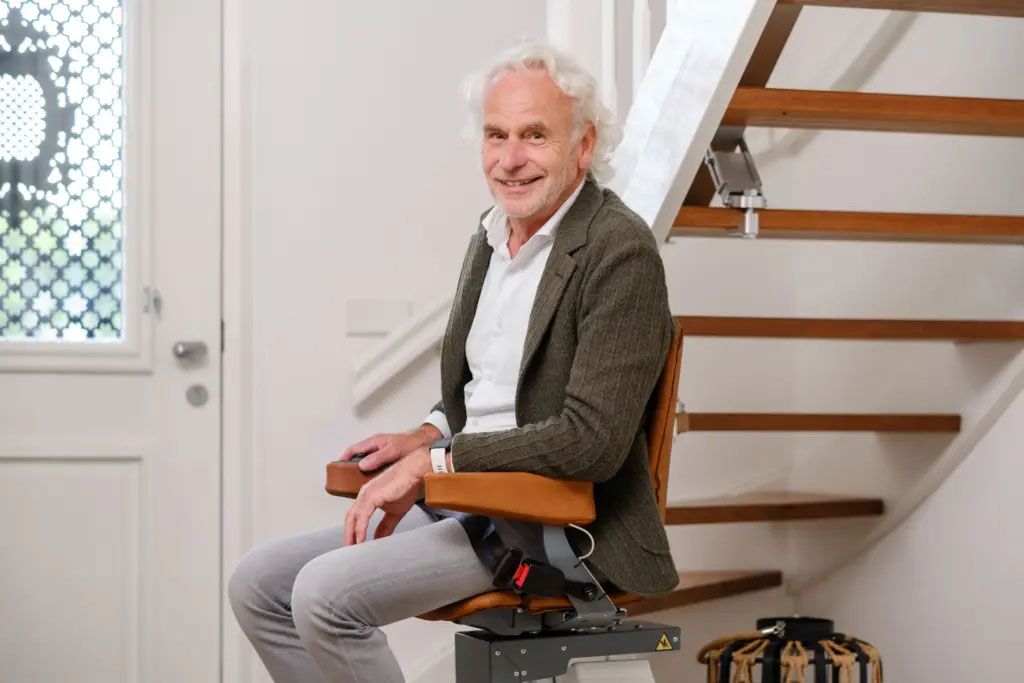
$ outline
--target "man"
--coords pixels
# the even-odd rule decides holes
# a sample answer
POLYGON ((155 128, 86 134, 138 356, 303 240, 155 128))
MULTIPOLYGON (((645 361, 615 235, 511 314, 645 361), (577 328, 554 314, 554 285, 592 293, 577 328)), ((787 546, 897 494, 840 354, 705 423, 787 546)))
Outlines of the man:
MULTIPOLYGON (((485 214, 466 254, 442 350, 442 399, 422 426, 411 433, 374 435, 347 448, 341 460, 369 451, 359 465, 365 472, 389 466, 364 486, 346 516, 345 525, 292 537, 254 550, 244 558, 230 580, 229 593, 235 614, 275 681, 295 683, 317 680, 390 682, 404 679, 379 627, 491 589, 492 576, 474 552, 472 541, 457 519, 415 504, 422 495, 422 479, 433 470, 428 445, 440 437, 453 436, 444 466, 450 471, 525 471, 558 478, 594 481, 597 518, 587 529, 596 543, 586 563, 600 580, 626 590, 653 595, 669 591, 678 583, 651 486, 643 424, 645 409, 664 362, 672 332, 663 267, 654 238, 644 222, 595 181, 605 175, 611 143, 593 79, 563 54, 529 41, 512 48, 467 86, 481 143, 482 168, 496 205, 485 214)), ((493 519, 500 540, 544 560, 538 526, 493 519)))

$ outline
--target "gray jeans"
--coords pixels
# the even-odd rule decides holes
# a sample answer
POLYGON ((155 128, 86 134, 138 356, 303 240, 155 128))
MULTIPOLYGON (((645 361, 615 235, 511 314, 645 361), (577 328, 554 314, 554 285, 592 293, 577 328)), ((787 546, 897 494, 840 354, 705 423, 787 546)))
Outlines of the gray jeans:
MULTIPOLYGON (((492 575, 477 558, 460 523, 454 519, 437 520, 415 505, 399 524, 393 536, 343 548, 343 526, 339 526, 289 537, 252 550, 242 559, 230 579, 227 593, 239 624, 276 683, 401 683, 405 679, 380 627, 492 589, 492 575)), ((381 515, 379 511, 371 518, 370 529, 375 529, 381 515)))

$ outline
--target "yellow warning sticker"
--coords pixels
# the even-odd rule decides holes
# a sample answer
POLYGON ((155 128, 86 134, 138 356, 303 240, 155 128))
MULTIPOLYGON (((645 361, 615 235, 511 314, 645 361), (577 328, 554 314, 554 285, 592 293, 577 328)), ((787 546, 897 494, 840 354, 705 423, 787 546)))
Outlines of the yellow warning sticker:
POLYGON ((672 650, 673 648, 666 633, 662 633, 656 648, 656 651, 672 650))

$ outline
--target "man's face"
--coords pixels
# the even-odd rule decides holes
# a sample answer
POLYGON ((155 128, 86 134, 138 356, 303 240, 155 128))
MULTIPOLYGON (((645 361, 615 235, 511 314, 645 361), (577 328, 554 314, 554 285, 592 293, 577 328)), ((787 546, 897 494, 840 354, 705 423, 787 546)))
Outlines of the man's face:
POLYGON ((593 127, 589 125, 581 141, 573 141, 573 100, 562 92, 544 69, 531 69, 524 72, 509 72, 487 92, 484 102, 484 122, 482 154, 482 165, 492 195, 510 217, 520 219, 547 219, 573 191, 589 166, 592 154, 594 136, 593 127))

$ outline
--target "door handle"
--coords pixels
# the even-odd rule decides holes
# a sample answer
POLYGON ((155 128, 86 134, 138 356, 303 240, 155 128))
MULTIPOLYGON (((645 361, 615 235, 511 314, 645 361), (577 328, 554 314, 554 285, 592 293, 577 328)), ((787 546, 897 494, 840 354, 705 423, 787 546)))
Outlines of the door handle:
POLYGON ((207 352, 207 346, 205 342, 199 341, 177 341, 172 347, 172 354, 179 359, 196 359, 204 356, 207 352))

